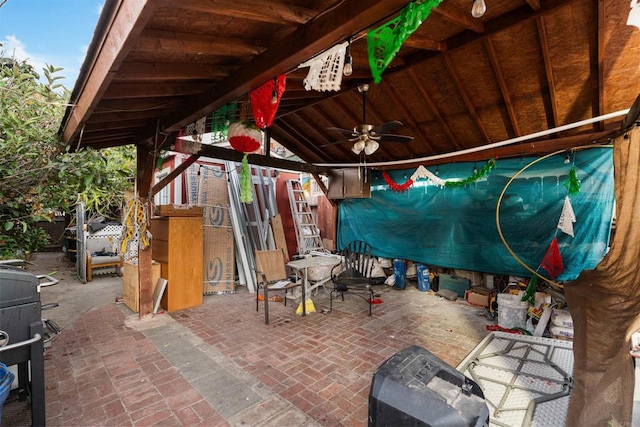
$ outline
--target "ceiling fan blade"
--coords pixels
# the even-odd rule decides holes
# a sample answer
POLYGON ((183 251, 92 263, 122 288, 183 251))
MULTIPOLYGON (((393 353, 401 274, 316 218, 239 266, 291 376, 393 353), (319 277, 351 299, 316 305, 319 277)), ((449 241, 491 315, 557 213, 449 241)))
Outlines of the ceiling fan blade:
POLYGON ((363 136, 359 134, 356 133, 354 137, 337 141, 336 141, 321 145, 318 147, 323 147, 335 145, 347 142, 354 143, 363 138, 363 136))
POLYGON ((380 142, 401 142, 405 143, 410 142, 415 138, 412 136, 403 135, 389 134, 384 134, 380 135, 380 142))
POLYGON ((374 127, 371 131, 378 134, 382 134, 386 133, 403 126, 403 123, 397 120, 393 121, 392 121, 384 123, 374 127))
POLYGON ((328 127, 327 130, 337 132, 355 137, 357 136, 360 135, 352 130, 344 129, 345 128, 332 127, 328 127))

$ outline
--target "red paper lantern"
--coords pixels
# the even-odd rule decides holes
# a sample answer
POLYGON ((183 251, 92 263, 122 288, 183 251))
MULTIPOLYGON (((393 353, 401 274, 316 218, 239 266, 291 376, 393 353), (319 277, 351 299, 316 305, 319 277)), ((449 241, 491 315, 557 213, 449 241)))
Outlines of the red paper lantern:
POLYGON ((259 129, 264 129, 272 125, 278 108, 281 97, 285 90, 286 84, 286 75, 283 74, 265 83, 250 93, 250 97, 253 114, 256 125, 259 129))
POLYGON ((250 153, 256 151, 261 145, 262 134, 260 130, 250 125, 245 124, 241 122, 236 122, 229 125, 228 135, 229 141, 232 147, 236 150, 245 153, 250 153))

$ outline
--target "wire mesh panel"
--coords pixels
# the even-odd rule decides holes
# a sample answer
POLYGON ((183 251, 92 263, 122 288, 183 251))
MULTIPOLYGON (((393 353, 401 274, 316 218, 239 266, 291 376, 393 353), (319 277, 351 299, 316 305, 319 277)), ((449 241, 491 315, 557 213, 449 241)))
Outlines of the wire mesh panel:
POLYGON ((461 363, 457 369, 479 384, 483 391, 490 411, 490 424, 498 426, 564 426, 572 387, 573 359, 572 341, 497 332, 491 332, 461 363))

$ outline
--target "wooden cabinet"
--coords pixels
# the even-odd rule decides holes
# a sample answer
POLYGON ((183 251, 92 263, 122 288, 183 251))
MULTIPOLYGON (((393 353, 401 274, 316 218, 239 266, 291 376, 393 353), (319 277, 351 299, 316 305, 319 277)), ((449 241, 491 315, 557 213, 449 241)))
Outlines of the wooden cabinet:
POLYGON ((161 264, 161 276, 168 281, 166 290, 162 299, 161 305, 168 312, 201 305, 203 301, 203 228, 202 209, 198 209, 198 216, 158 217, 151 219, 151 232, 153 236, 151 242, 153 259, 161 264))
POLYGON ((360 198, 371 198, 370 173, 370 169, 362 168, 346 168, 332 170, 329 176, 328 198, 333 199, 360 198))

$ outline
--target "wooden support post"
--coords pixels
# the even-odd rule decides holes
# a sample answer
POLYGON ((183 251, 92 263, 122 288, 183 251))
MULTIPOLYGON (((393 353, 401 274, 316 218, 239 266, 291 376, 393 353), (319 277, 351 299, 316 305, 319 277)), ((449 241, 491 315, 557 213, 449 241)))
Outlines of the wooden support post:
MULTIPOLYGON (((153 293, 152 272, 152 251, 150 246, 144 249, 139 244, 138 251, 138 269, 139 291, 139 315, 140 319, 153 315, 153 293)), ((148 144, 141 144, 137 145, 137 188, 139 199, 145 209, 148 209, 147 201, 150 194, 153 173, 155 166, 153 151, 152 147, 148 144)), ((152 212, 147 211, 147 218, 150 219, 152 212)))

